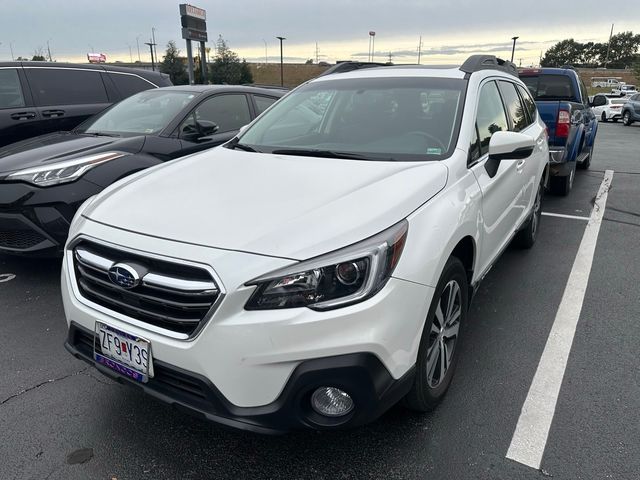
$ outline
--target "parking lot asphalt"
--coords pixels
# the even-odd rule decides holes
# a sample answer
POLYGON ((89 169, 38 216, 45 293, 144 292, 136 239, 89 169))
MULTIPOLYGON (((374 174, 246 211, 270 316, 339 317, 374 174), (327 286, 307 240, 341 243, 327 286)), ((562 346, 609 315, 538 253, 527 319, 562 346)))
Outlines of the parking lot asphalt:
POLYGON ((591 170, 577 173, 574 191, 566 198, 546 196, 544 212, 588 218, 605 170, 615 171, 580 316, 539 471, 505 457, 562 298, 587 222, 578 218, 544 216, 536 247, 526 252, 510 247, 482 283, 472 305, 457 372, 445 402, 431 414, 417 415, 397 406, 372 425, 345 432, 298 432, 273 438, 231 430, 184 415, 131 388, 116 384, 69 355, 62 346, 67 331, 59 293, 59 261, 35 260, 0 256, 0 333, 0 479, 176 479, 341 478, 530 479, 550 477, 572 479, 640 479, 640 383, 638 349, 640 342, 640 201, 640 125, 601 124, 591 170), (87 462, 74 465, 67 456, 83 448, 93 449, 87 462))

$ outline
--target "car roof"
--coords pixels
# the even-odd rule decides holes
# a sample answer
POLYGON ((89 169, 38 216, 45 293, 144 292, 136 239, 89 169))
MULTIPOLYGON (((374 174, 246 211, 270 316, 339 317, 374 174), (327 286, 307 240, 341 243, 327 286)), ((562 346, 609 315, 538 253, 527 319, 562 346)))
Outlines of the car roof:
POLYGON ((0 68, 14 67, 35 68, 60 68, 77 69, 103 71, 111 72, 134 73, 144 78, 167 78, 169 76, 158 71, 154 71, 140 68, 125 67, 102 63, 101 64, 81 63, 54 62, 38 61, 26 61, 16 62, 0 62, 0 68))
POLYGON ((174 86, 162 87, 156 90, 168 90, 188 92, 197 93, 201 94, 211 92, 228 92, 251 93, 261 94, 271 96, 276 96, 280 97, 287 93, 287 89, 278 87, 269 88, 265 87, 260 87, 248 85, 178 85, 174 86))
POLYGON ((318 77, 312 80, 313 82, 340 79, 351 79, 407 77, 425 77, 448 78, 463 79, 466 73, 460 70, 460 66, 444 65, 423 65, 391 65, 385 66, 365 68, 351 71, 318 77))

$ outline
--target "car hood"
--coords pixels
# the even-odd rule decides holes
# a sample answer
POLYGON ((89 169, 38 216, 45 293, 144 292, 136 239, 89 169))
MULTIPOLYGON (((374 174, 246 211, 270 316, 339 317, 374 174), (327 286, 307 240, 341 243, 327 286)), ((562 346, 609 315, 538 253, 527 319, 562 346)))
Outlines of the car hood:
POLYGON ((437 162, 387 162, 301 157, 243 152, 224 148, 218 148, 141 172, 132 179, 125 179, 111 186, 96 198, 83 213, 86 218, 121 229, 181 242, 299 260, 313 257, 365 239, 400 221, 441 190, 446 184, 448 170, 444 164, 437 162))
POLYGON ((138 153, 144 144, 145 136, 127 137, 110 137, 85 134, 79 134, 72 132, 58 132, 33 138, 12 144, 0 149, 0 176, 15 171, 70 159, 86 155, 115 150, 131 153, 138 153))

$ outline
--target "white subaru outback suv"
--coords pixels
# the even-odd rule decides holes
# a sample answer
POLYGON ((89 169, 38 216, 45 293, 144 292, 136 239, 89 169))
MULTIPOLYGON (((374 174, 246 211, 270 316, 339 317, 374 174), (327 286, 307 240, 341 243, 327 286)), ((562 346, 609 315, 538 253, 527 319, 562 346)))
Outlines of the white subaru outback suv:
POLYGON ((545 127, 527 90, 511 64, 489 56, 473 56, 460 67, 387 66, 321 76, 292 91, 225 146, 138 173, 113 185, 81 206, 72 225, 62 271, 62 293, 69 330, 66 348, 114 379, 137 385, 154 397, 222 424, 267 433, 303 427, 318 429, 348 427, 372 421, 401 399, 408 407, 424 412, 437 405, 449 387, 458 358, 471 295, 503 250, 514 238, 524 247, 532 246, 537 236, 548 155, 545 127))

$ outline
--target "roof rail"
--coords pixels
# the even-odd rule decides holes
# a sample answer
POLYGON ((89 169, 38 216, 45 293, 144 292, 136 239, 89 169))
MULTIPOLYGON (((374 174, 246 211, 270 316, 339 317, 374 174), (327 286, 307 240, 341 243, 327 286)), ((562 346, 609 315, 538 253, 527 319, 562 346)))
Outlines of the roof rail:
POLYGON ((514 63, 498 58, 493 55, 472 55, 466 60, 460 68, 460 70, 468 74, 483 70, 499 70, 508 73, 517 77, 518 75, 517 69, 514 63))
POLYGON ((385 66, 389 66, 388 64, 376 62, 343 61, 339 61, 333 66, 329 68, 319 75, 318 76, 323 76, 338 73, 344 73, 359 69, 385 66))
POLYGON ((241 85, 244 86, 250 86, 258 88, 270 89, 283 90, 289 90, 289 88, 284 86, 279 85, 267 84, 246 83, 245 83, 241 85))

